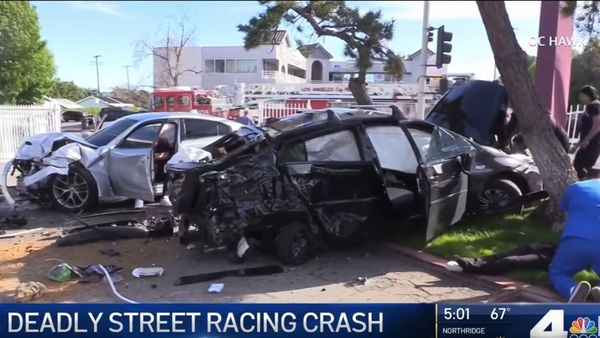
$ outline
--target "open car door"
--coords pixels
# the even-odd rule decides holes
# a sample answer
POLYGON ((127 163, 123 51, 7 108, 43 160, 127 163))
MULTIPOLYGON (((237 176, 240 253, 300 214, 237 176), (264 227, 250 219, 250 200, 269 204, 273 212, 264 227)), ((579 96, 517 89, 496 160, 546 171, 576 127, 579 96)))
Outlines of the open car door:
POLYGON ((153 201, 154 197, 152 181, 154 164, 153 157, 153 145, 159 133, 162 123, 156 123, 142 126, 135 130, 116 147, 109 152, 108 161, 108 169, 111 182, 111 186, 115 194, 134 199, 140 199, 146 201, 153 201))
POLYGON ((470 160, 474 149, 465 139, 440 127, 434 127, 432 133, 422 130, 409 128, 409 132, 415 143, 420 160, 417 175, 420 188, 424 196, 426 223, 427 221, 426 240, 429 241, 446 229, 460 220, 466 209, 468 189, 470 160))

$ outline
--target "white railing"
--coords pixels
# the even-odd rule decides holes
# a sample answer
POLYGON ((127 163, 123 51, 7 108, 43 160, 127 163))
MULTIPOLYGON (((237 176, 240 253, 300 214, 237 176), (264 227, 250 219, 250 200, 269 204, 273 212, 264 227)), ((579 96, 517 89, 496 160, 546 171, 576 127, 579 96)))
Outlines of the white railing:
POLYGON ((579 136, 580 130, 579 126, 581 119, 582 115, 584 112, 585 106, 579 104, 574 106, 570 106, 569 110, 567 113, 567 118, 566 122, 567 126, 567 135, 568 133, 570 143, 573 144, 579 142, 579 136))
POLYGON ((266 120, 270 118, 281 118, 295 114, 301 110, 311 109, 310 100, 303 102, 292 103, 283 101, 270 101, 264 100, 258 102, 258 117, 259 123, 263 123, 266 120))
MULTIPOLYGON (((267 118, 280 118, 295 114, 303 110, 312 109, 310 100, 299 102, 285 102, 285 100, 278 100, 274 101, 266 100, 258 101, 257 117, 260 123, 264 122, 267 118)), ((348 102, 330 102, 330 107, 349 108, 359 108, 380 110, 383 108, 390 106, 386 104, 369 106, 361 106, 348 102)), ((416 104, 411 102, 399 102, 394 104, 399 107, 406 118, 416 118, 416 104)), ((429 103, 426 108, 428 112, 432 107, 434 103, 429 103)))
MULTIPOLYGON (((271 97, 278 96, 303 95, 315 95, 331 97, 334 96, 351 96, 351 92, 348 87, 348 83, 284 83, 270 84, 262 83, 258 84, 245 84, 245 95, 251 97, 262 97, 267 96, 271 97)), ((369 94, 374 97, 382 97, 391 99, 395 96, 410 97, 416 97, 419 89, 417 84, 405 84, 399 83, 393 84, 389 83, 385 84, 370 83, 367 87, 369 94)), ((437 87, 430 85, 426 86, 426 93, 437 93, 437 87)))
POLYGON ((45 103, 47 104, 37 106, 29 105, 0 105, 0 162, 4 162, 13 158, 17 149, 25 139, 34 135, 42 133, 56 132, 60 132, 61 128, 61 117, 60 106, 53 103, 45 103))

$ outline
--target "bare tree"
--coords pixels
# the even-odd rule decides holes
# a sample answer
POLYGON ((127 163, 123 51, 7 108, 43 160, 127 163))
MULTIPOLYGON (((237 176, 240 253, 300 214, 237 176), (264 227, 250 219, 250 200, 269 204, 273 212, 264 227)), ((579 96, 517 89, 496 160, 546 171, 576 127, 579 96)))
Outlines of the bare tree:
POLYGON ((576 180, 569 157, 553 133, 549 114, 539 101, 532 79, 528 72, 527 55, 521 48, 517 40, 506 9, 504 1, 476 1, 479 9, 498 68, 516 114, 519 120, 521 133, 530 149, 534 160, 540 170, 545 189, 550 197, 550 204, 546 210, 547 215, 554 221, 554 227, 560 226, 561 215, 557 207, 557 202, 560 198, 565 187, 576 180))
POLYGON ((154 84, 158 87, 167 86, 165 87, 178 86, 181 76, 186 73, 200 73, 198 67, 187 68, 183 63, 183 56, 185 47, 190 45, 193 41, 197 32, 197 28, 188 23, 187 16, 183 15, 179 18, 169 18, 165 26, 161 27, 154 36, 161 37, 157 40, 143 38, 135 42, 135 56, 138 63, 142 60, 149 56, 153 57, 155 64, 154 84), (156 61, 158 61, 160 66, 159 70, 156 69, 156 61))

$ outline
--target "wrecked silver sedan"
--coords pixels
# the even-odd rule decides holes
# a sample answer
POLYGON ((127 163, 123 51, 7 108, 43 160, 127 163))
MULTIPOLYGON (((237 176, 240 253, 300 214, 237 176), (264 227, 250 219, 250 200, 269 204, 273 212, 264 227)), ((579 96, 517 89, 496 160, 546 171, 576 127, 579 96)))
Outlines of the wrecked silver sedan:
POLYGON ((184 216, 185 226, 195 230, 195 236, 209 246, 225 246, 242 256, 250 239, 271 249, 287 264, 299 264, 306 260, 316 248, 332 243, 347 243, 390 226, 397 227, 413 219, 424 225, 427 239, 431 239, 449 226, 459 221, 466 214, 519 206, 532 194, 541 190, 540 176, 530 159, 511 155, 480 145, 445 129, 424 121, 403 120, 401 115, 353 109, 332 109, 300 113, 267 125, 264 129, 264 138, 250 138, 234 133, 204 148, 213 159, 204 163, 175 165, 168 170, 183 177, 174 212, 184 216))
POLYGON ((16 175, 19 188, 66 211, 80 211, 91 207, 100 202, 111 202, 126 199, 138 199, 148 201, 154 201, 156 197, 162 195, 166 181, 165 166, 177 152, 184 153, 190 149, 198 149, 243 126, 239 123, 202 114, 180 113, 144 113, 124 117, 84 139, 67 133, 54 133, 37 135, 25 141, 18 150, 13 161, 7 164, 3 172, 2 190, 12 203, 14 203, 6 187, 8 175, 16 175))

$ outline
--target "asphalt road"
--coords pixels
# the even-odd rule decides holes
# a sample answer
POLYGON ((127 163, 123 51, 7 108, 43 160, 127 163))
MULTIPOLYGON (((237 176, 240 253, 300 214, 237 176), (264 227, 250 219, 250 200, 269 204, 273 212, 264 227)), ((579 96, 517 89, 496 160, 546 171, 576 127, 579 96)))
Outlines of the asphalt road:
MULTIPOLYGON (((62 303, 67 302, 120 302, 111 292, 109 286, 103 282, 84 284, 75 282, 57 283, 48 281, 46 275, 55 263, 45 261, 51 258, 63 260, 78 267, 92 264, 115 265, 123 268, 123 281, 117 284, 118 291, 130 299, 142 302, 245 302, 291 303, 371 302, 375 303, 406 302, 414 303, 447 301, 464 302, 480 301, 495 292, 489 285, 480 285, 461 274, 454 276, 390 251, 379 250, 375 251, 359 246, 328 251, 307 263, 297 267, 287 267, 284 272, 265 276, 241 277, 226 277, 215 281, 179 286, 173 284, 178 277, 187 275, 250 267, 279 264, 273 257, 254 252, 244 265, 234 265, 228 262, 224 253, 220 252, 206 254, 195 248, 186 249, 175 237, 157 238, 151 240, 137 239, 100 242, 67 247, 56 247, 54 239, 65 225, 65 220, 74 217, 49 210, 32 210, 28 215, 30 222, 28 228, 43 227, 45 231, 10 239, 0 239, 0 244, 4 249, 0 251, 0 302, 14 301, 13 292, 20 282, 38 281, 43 283, 50 289, 38 302, 62 303), (135 267, 161 266, 166 270, 160 278, 136 278, 130 273, 135 267), (226 288, 219 294, 211 294, 207 292, 209 285, 218 282, 224 283, 226 288), (109 249, 120 254, 114 257, 103 255, 100 251, 109 249), (359 277, 364 277, 368 280, 364 285, 353 283, 359 277)), ((167 211, 161 207, 149 206, 147 211, 157 213, 167 211)))

